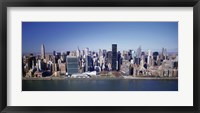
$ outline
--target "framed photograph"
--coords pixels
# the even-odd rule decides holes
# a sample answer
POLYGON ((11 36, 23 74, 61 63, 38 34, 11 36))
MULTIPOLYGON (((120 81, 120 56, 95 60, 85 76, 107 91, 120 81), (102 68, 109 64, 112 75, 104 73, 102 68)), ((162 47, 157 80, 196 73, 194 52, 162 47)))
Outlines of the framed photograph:
POLYGON ((123 1, 119 0, 110 1, 88 0, 81 1, 59 0, 49 0, 45 1, 37 0, 10 0, 1 2, 1 35, 1 58, 0 62, 1 66, 0 70, 1 86, 1 112, 47 112, 97 112, 101 111, 108 112, 174 112, 178 113, 199 111, 199 65, 199 20, 200 4, 199 0, 174 0, 165 1, 147 0, 127 0, 123 1))

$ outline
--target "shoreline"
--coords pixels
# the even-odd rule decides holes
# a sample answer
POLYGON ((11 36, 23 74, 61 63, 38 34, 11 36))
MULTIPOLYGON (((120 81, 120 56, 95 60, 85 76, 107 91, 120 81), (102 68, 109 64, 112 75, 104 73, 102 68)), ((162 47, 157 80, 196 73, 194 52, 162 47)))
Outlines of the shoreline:
POLYGON ((132 77, 126 76, 128 77, 120 78, 122 77, 117 78, 111 77, 100 77, 84 78, 75 78, 59 77, 48 77, 36 78, 32 77, 28 78, 29 77, 23 77, 22 80, 140 80, 138 79, 145 80, 178 80, 178 77, 132 77))

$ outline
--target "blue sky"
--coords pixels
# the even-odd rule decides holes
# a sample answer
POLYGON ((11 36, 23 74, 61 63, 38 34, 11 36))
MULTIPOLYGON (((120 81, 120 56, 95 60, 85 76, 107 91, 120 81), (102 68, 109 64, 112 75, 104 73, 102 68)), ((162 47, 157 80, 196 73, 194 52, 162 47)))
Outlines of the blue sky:
POLYGON ((161 47, 167 48, 168 51, 173 52, 177 52, 178 48, 178 22, 22 22, 22 49, 23 53, 40 52, 41 43, 45 45, 46 52, 53 52, 51 51, 64 52, 74 50, 76 50, 78 46, 81 50, 87 47, 91 50, 106 49, 111 49, 111 45, 115 43, 118 47, 118 50, 126 50, 131 49, 136 50, 140 45, 144 51, 149 50, 147 49, 161 51, 161 47))

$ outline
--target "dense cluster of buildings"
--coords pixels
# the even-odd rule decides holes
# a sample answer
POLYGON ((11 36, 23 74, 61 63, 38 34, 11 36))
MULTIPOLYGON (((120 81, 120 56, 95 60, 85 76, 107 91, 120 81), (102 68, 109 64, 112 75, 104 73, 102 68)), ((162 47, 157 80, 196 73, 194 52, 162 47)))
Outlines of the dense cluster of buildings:
POLYGON ((150 50, 146 51, 142 51, 141 46, 137 50, 119 51, 117 49, 117 44, 112 44, 112 50, 99 49, 98 51, 92 51, 88 48, 81 50, 78 48, 74 51, 67 51, 62 53, 54 51, 53 50, 53 54, 45 54, 45 47, 42 43, 41 48, 41 54, 37 55, 30 54, 22 57, 22 65, 23 77, 35 77, 58 76, 67 76, 65 75, 71 76, 75 74, 81 74, 85 73, 94 72, 98 75, 104 75, 111 72, 115 73, 117 75, 123 76, 144 77, 148 76, 167 77, 178 77, 178 53, 169 54, 165 48, 162 48, 161 52, 152 51, 150 50))

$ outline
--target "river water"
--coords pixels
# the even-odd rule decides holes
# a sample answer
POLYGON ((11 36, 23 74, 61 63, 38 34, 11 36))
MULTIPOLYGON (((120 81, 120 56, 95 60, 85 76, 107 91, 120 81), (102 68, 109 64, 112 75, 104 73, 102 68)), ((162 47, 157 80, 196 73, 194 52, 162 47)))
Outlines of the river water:
POLYGON ((103 79, 98 80, 96 79, 70 79, 68 80, 22 80, 22 91, 178 91, 178 80, 171 79, 167 80, 163 79, 115 79, 111 80, 103 79))

